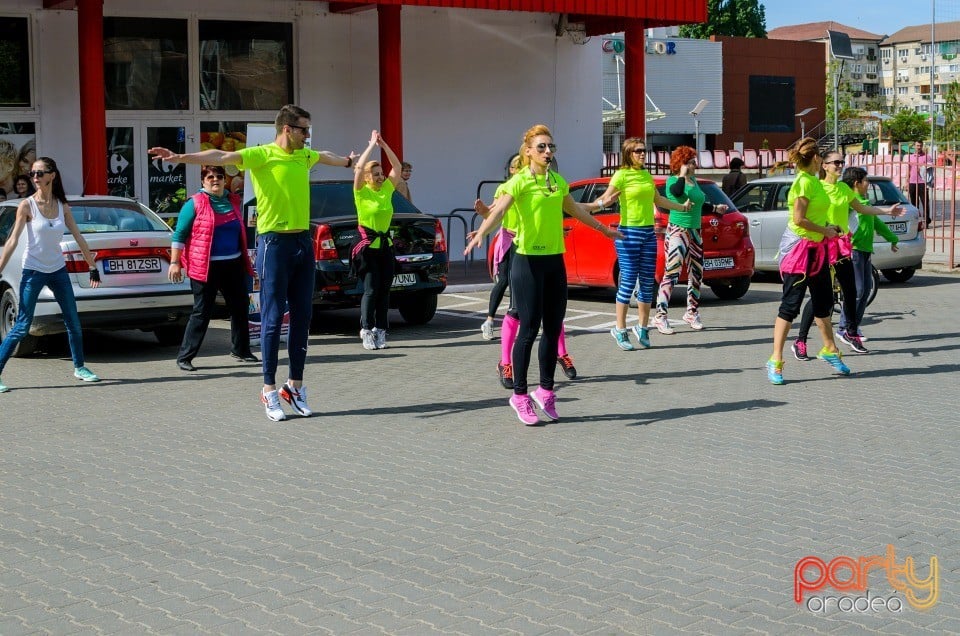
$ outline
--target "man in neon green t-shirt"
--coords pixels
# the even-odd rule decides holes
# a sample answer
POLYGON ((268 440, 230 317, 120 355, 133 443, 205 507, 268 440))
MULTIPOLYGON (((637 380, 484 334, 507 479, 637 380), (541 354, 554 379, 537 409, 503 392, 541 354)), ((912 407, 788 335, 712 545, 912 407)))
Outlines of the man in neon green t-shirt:
POLYGON ((295 412, 303 416, 312 415, 307 403, 303 382, 315 273, 315 264, 312 240, 309 232, 310 204, 309 173, 315 163, 351 168, 356 156, 353 152, 346 156, 306 148, 306 142, 310 137, 310 113, 291 103, 282 107, 275 118, 276 137, 273 143, 246 148, 235 152, 212 149, 194 153, 178 154, 161 147, 149 148, 149 156, 173 163, 212 165, 235 165, 249 171, 257 201, 257 257, 256 270, 261 284, 261 351, 263 375, 263 387, 260 398, 269 419, 279 421, 286 418, 279 399, 287 401, 295 412), (289 365, 288 380, 278 392, 275 379, 282 319, 288 305, 290 314, 288 345, 289 365))

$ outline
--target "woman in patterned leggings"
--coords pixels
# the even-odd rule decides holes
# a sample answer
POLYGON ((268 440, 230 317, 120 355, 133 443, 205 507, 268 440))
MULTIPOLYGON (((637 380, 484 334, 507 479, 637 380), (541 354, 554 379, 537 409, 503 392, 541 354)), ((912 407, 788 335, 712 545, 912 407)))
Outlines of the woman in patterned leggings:
POLYGON ((667 198, 678 203, 693 202, 687 210, 671 212, 667 228, 665 272, 659 288, 656 315, 653 322, 660 333, 667 335, 675 333, 668 321, 668 307, 672 291, 678 280, 685 262, 687 266, 687 310, 682 318, 693 330, 703 330, 703 325, 698 311, 703 271, 703 251, 701 231, 702 211, 724 213, 728 207, 724 204, 715 205, 705 201, 705 194, 698 184, 695 175, 697 166, 696 151, 688 146, 679 146, 672 152, 670 164, 672 175, 666 183, 667 198))
POLYGON ((645 168, 645 141, 638 137, 630 137, 623 142, 621 151, 622 165, 611 178, 607 190, 594 201, 599 212, 621 200, 619 229, 625 238, 614 241, 620 272, 616 300, 616 327, 610 331, 619 348, 626 351, 635 350, 630 341, 626 324, 630 296, 635 288, 638 301, 638 323, 633 329, 641 347, 651 347, 648 332, 649 315, 655 287, 657 240, 654 228, 654 204, 664 208, 680 211, 688 210, 693 203, 680 204, 669 200, 658 193, 651 174, 645 168))

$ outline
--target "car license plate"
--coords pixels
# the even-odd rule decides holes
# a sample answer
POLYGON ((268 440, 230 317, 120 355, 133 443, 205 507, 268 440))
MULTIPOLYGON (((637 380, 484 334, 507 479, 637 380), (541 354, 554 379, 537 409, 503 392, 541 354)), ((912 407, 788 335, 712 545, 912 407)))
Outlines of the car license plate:
POLYGON ((890 222, 886 224, 892 232, 896 234, 905 234, 907 231, 907 222, 890 222))
POLYGON ((143 273, 156 273, 161 271, 160 259, 157 257, 149 258, 127 258, 107 259, 103 261, 104 274, 143 273))
POLYGON ((734 261, 733 257, 721 257, 717 258, 713 258, 705 259, 703 264, 704 270, 717 270, 733 268, 734 266, 734 261))
POLYGON ((404 273, 395 275, 392 284, 393 287, 400 287, 414 285, 417 281, 417 275, 414 273, 404 273))

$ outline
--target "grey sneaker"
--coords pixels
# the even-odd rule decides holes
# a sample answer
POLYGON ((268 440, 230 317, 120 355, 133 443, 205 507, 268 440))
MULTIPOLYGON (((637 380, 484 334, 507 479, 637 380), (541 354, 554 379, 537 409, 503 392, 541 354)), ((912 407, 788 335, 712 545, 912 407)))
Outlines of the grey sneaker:
POLYGON ((635 349, 629 339, 628 332, 626 329, 621 330, 615 327, 610 329, 610 333, 616 342, 617 346, 622 350, 627 351, 632 351, 635 349))
POLYGON ((91 371, 85 366, 82 366, 74 369, 74 375, 75 377, 86 382, 99 382, 100 378, 91 371))
POLYGON ((373 331, 365 329, 361 329, 360 334, 361 339, 363 348, 367 350, 374 350, 377 348, 375 338, 373 331))
POLYGON ((374 337, 374 342, 377 349, 386 349, 388 345, 386 339, 387 334, 386 330, 379 329, 375 328, 373 331, 374 337))

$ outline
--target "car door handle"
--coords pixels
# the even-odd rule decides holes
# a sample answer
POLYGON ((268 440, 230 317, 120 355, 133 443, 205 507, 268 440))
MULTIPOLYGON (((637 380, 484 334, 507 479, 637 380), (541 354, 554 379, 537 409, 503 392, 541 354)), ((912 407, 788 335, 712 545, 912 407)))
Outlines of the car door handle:
POLYGON ((751 226, 760 226, 761 224, 762 223, 758 220, 751 220, 750 223, 751 226))

